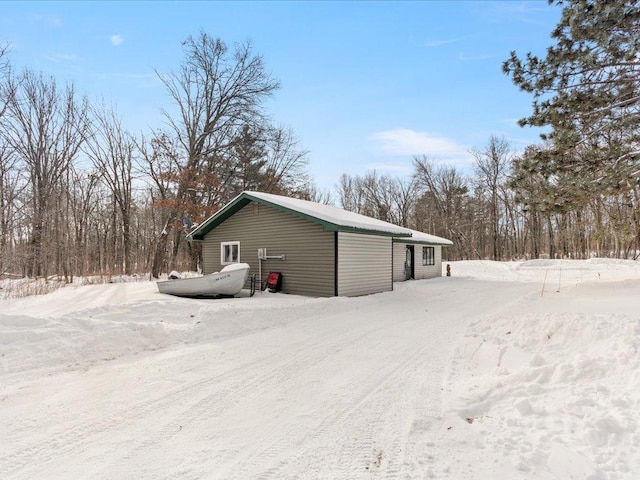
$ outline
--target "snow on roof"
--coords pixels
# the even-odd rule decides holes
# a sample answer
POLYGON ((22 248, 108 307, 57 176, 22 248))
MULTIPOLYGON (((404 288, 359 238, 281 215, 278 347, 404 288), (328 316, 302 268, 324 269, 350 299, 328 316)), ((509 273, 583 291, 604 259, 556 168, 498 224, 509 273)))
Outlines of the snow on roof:
POLYGON ((411 230, 412 234, 411 240, 437 245, 448 246, 454 245, 452 241, 444 238, 422 232, 415 230, 411 230))
POLYGON ((253 191, 245 191, 237 196, 220 210, 192 230, 187 237, 191 240, 203 240, 205 235, 251 201, 262 203, 290 212, 323 224, 328 230, 378 234, 423 243, 446 246, 453 244, 450 240, 402 227, 380 220, 332 206, 304 200, 266 193, 253 191))
POLYGON ((304 200, 266 193, 250 191, 243 192, 250 196, 279 206, 291 210, 310 216, 322 221, 345 227, 396 234, 405 237, 411 235, 411 230, 383 221, 379 220, 332 206, 304 200))

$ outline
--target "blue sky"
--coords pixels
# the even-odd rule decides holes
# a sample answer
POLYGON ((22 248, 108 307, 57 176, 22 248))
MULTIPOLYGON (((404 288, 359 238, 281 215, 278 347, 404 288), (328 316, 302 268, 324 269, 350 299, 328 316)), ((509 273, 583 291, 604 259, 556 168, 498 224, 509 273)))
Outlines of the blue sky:
POLYGON ((170 106, 168 96, 154 73, 177 69, 183 58, 180 41, 203 30, 230 43, 252 40, 255 51, 263 56, 268 71, 282 83, 280 89, 266 107, 274 122, 292 128, 304 148, 309 150, 310 172, 320 188, 333 188, 342 173, 361 174, 372 169, 384 174, 403 175, 411 173, 413 155, 421 155, 471 171, 470 148, 484 148, 490 135, 506 136, 516 151, 538 140, 539 130, 518 128, 516 121, 531 112, 531 97, 517 89, 500 68, 510 51, 542 53, 552 43, 549 34, 559 20, 560 10, 544 1, 352 2, 324 1, 293 2, 48 2, 2 2, 0 10, 0 40, 11 44, 10 59, 15 68, 27 67, 74 83, 78 91, 116 105, 126 127, 136 134, 163 126, 159 108, 170 106))

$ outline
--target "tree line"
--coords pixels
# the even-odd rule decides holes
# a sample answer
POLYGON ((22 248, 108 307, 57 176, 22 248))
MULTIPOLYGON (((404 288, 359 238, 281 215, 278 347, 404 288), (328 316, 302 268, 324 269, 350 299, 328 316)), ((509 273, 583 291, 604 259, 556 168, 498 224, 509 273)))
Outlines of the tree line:
POLYGON ((553 43, 542 57, 527 53, 521 58, 514 50, 503 64, 503 72, 510 76, 516 86, 533 96, 533 113, 519 122, 521 126, 545 127, 540 142, 515 155, 506 139, 491 136, 485 148, 471 150, 475 171, 470 175, 423 157, 414 158, 410 180, 381 177, 372 172, 360 177, 343 177, 339 186, 339 196, 344 207, 453 239, 454 247, 446 249, 449 258, 487 258, 497 260, 524 258, 587 258, 594 255, 636 259, 640 251, 640 3, 630 0, 548 0, 562 7, 560 21, 550 34, 553 43))
POLYGON ((505 138, 490 136, 485 147, 472 149, 473 170, 470 174, 425 155, 413 157, 412 174, 400 178, 373 172, 353 176, 343 174, 334 192, 317 190, 307 171, 307 154, 290 129, 271 123, 264 106, 280 87, 250 43, 231 46, 203 32, 183 41, 184 59, 175 72, 155 72, 172 100, 161 112, 167 127, 136 134, 126 130, 115 108, 77 93, 72 83, 63 84, 32 70, 13 71, 7 47, 0 48, 0 272, 35 277, 116 274, 151 272, 154 277, 173 269, 198 269, 199 245, 185 242, 185 232, 244 190, 258 190, 339 205, 346 209, 453 240, 454 246, 444 250, 449 259, 587 258, 594 255, 635 258, 640 250, 640 131, 640 6, 629 0, 558 0, 563 12, 545 57, 513 52, 502 66, 515 85, 533 96, 533 112, 519 123, 546 129, 539 143, 517 153, 505 138))
POLYGON ((167 73, 156 72, 173 103, 161 112, 168 127, 135 135, 125 129, 114 107, 93 101, 76 92, 72 83, 60 86, 56 79, 28 69, 17 73, 12 70, 6 47, 0 50, 0 272, 34 277, 57 275, 71 281, 73 275, 151 273, 155 278, 168 269, 197 269, 199 250, 184 241, 185 231, 214 212, 245 189, 300 196, 313 189, 307 174, 307 152, 301 148, 292 130, 271 123, 264 111, 264 103, 280 86, 266 71, 263 59, 253 52, 250 42, 230 47, 221 40, 202 33, 183 42, 184 60, 176 71, 167 73))
POLYGON ((375 171, 353 176, 342 174, 337 189, 337 202, 345 209, 452 240, 454 245, 443 250, 443 257, 451 260, 470 259, 513 260, 539 258, 563 258, 584 259, 592 257, 636 258, 640 252, 640 235, 638 195, 640 191, 637 183, 616 194, 603 194, 585 197, 583 202, 562 198, 564 185, 546 185, 550 192, 542 192, 536 182, 543 181, 521 173, 522 166, 537 150, 533 147, 518 155, 504 137, 491 136, 483 149, 472 149, 473 174, 466 174, 458 167, 445 165, 425 156, 413 157, 412 174, 405 177, 381 176, 375 171))

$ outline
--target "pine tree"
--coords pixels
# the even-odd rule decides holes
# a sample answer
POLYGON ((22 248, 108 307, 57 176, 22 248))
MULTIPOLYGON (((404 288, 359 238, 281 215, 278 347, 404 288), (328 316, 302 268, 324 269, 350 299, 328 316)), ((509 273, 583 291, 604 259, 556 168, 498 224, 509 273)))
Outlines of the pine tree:
POLYGON ((240 130, 239 134, 232 140, 232 168, 234 172, 232 183, 233 194, 234 196, 246 190, 262 190, 264 183, 264 171, 267 161, 266 157, 265 140, 257 128, 253 129, 248 125, 244 125, 240 130))
POLYGON ((630 0, 550 0, 563 8, 560 22, 550 35, 556 44, 547 49, 545 58, 528 53, 523 60, 513 52, 502 68, 522 90, 533 94, 533 113, 520 121, 520 125, 551 127, 550 132, 542 136, 544 140, 550 140, 553 149, 537 160, 553 159, 552 166, 580 178, 586 189, 612 190, 633 188, 640 171, 640 4, 630 0))

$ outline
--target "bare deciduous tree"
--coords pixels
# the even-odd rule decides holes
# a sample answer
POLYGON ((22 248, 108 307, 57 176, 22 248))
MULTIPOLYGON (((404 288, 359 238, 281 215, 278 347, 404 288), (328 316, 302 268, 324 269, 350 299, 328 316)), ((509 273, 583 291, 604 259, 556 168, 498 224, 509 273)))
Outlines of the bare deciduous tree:
POLYGON ((8 57, 8 45, 0 45, 0 117, 1 119, 6 110, 9 100, 13 95, 14 89, 14 85, 6 80, 10 77, 10 63, 8 57))
POLYGON ((3 142, 0 136, 0 276, 8 270, 16 271, 18 266, 15 256, 15 231, 18 227, 21 205, 20 198, 25 186, 25 179, 19 166, 18 159, 11 147, 3 142))
POLYGON ((418 194, 417 183, 413 178, 396 178, 386 175, 378 175, 376 171, 366 172, 363 177, 357 176, 353 177, 343 174, 340 178, 338 189, 341 205, 344 209, 393 223, 401 226, 410 227, 418 194))
POLYGON ((303 191, 308 181, 306 171, 308 151, 301 148, 292 130, 281 127, 273 127, 268 129, 266 144, 266 159, 264 177, 263 190, 270 193, 293 193, 303 191))
POLYGON ((90 240, 91 227, 96 221, 96 212, 101 204, 96 194, 99 184, 99 175, 92 172, 87 172, 78 169, 74 166, 69 173, 70 178, 69 193, 71 216, 69 220, 72 224, 75 249, 73 261, 75 274, 82 275, 88 272, 95 272, 100 271, 99 264, 92 262, 90 258, 93 250, 97 250, 97 245, 90 240))
MULTIPOLYGON (((99 109, 93 109, 94 130, 92 136, 86 144, 85 150, 104 183, 108 186, 119 214, 119 224, 121 224, 123 257, 118 269, 129 275, 133 270, 131 252, 131 246, 132 238, 131 231, 133 199, 132 188, 132 177, 133 157, 136 146, 135 139, 123 128, 120 120, 113 109, 107 109, 104 105, 99 109)), ((114 230, 120 230, 117 226, 114 230)))
POLYGON ((365 193, 362 181, 359 177, 352 177, 346 174, 342 174, 340 177, 338 187, 337 186, 340 205, 343 209, 357 213, 362 214, 365 208, 365 193))
POLYGON ((414 158, 415 178, 423 193, 418 206, 420 218, 416 220, 416 225, 419 230, 442 235, 454 241, 452 258, 483 258, 474 241, 473 211, 469 203, 469 187, 467 178, 454 167, 438 166, 425 156, 414 158))
POLYGON ((334 198, 332 193, 330 189, 320 189, 314 184, 309 184, 305 187, 308 197, 306 198, 307 200, 326 205, 334 205, 334 198))
MULTIPOLYGON (((262 122, 262 104, 278 87, 278 83, 267 74, 261 57, 252 53, 251 43, 237 44, 232 52, 222 40, 202 32, 196 37, 189 37, 183 44, 186 58, 178 72, 158 76, 167 89, 176 109, 175 114, 168 110, 163 111, 170 129, 180 148, 175 181, 175 195, 168 210, 164 228, 158 238, 151 274, 156 277, 160 274, 162 253, 166 250, 168 239, 180 214, 196 203, 197 183, 206 178, 207 187, 226 184, 230 172, 223 170, 232 141, 243 126, 262 122)), ((220 199, 213 199, 214 202, 220 203, 220 199)))
POLYGON ((47 78, 28 70, 17 77, 11 76, 8 81, 11 90, 16 93, 9 100, 3 124, 4 137, 24 163, 29 180, 31 200, 31 224, 28 275, 46 275, 50 267, 54 262, 49 251, 43 247, 48 245, 46 235, 52 218, 49 214, 54 205, 55 196, 61 194, 59 189, 72 162, 86 138, 88 127, 88 103, 86 98, 77 99, 73 86, 69 83, 61 92, 53 78, 47 78))
POLYGON ((492 135, 484 150, 472 149, 471 153, 475 160, 476 177, 478 184, 479 193, 485 198, 489 213, 489 221, 491 233, 492 260, 501 260, 503 256, 503 236, 501 230, 505 222, 506 212, 508 199, 505 195, 508 171, 512 160, 511 148, 507 140, 492 135))

